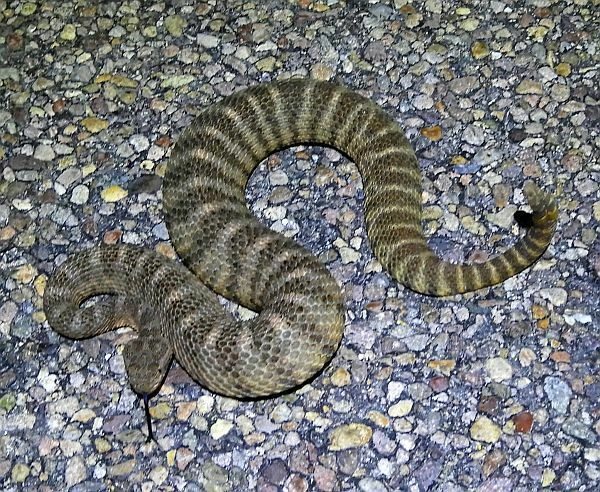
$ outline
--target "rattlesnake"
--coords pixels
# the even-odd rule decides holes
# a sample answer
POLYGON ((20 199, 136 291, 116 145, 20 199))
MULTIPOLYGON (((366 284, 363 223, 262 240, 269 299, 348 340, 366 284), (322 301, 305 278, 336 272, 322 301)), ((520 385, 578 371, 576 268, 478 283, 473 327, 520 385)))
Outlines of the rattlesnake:
POLYGON ((44 309, 51 327, 69 338, 86 338, 125 325, 136 327, 139 336, 124 347, 125 365, 134 390, 146 396, 159 388, 174 356, 192 378, 214 392, 238 398, 271 396, 294 387, 315 375, 334 354, 342 337, 345 310, 340 288, 325 266, 303 247, 263 225, 250 213, 245 200, 245 184, 256 165, 273 152, 299 143, 335 147, 356 163, 363 179, 367 232, 375 256, 396 280, 416 292, 437 296, 462 293, 498 283, 529 267, 547 248, 557 224, 557 202, 529 181, 523 189, 534 213, 520 215, 530 223, 525 236, 503 253, 482 264, 455 265, 439 259, 428 246, 421 227, 421 176, 414 152, 396 121, 370 100, 334 83, 294 79, 253 86, 227 97, 205 109, 182 134, 172 151, 164 181, 164 210, 173 245, 187 267, 157 253, 127 245, 100 246, 72 255, 49 281, 44 297, 44 309), (249 321, 236 321, 218 302, 212 290, 260 314, 249 321), (94 305, 81 307, 83 300, 101 294, 112 294, 94 305))

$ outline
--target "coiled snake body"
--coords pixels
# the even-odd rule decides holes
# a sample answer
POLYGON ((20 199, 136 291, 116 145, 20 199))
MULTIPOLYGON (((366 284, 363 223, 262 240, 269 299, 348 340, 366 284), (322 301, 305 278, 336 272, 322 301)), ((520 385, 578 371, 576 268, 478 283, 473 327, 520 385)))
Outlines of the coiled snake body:
POLYGON ((533 210, 526 233, 512 248, 482 264, 455 265, 439 259, 428 246, 421 227, 421 178, 415 154, 397 123, 374 103, 352 91, 332 83, 295 79, 258 85, 232 95, 205 109, 180 137, 171 154, 164 182, 164 212, 174 246, 187 268, 152 251, 126 245, 96 247, 71 256, 50 279, 44 297, 44 308, 51 327, 69 338, 85 338, 125 325, 136 327, 139 336, 126 345, 124 354, 127 371, 134 389, 145 395, 159 388, 173 356, 194 379, 212 391, 234 397, 264 397, 298 386, 319 371, 335 352, 341 340, 344 322, 344 307, 340 288, 327 269, 307 250, 261 224, 248 210, 244 190, 249 176, 256 165, 274 151, 296 144, 314 144, 338 148, 356 163, 363 178, 367 231, 374 253, 386 270, 399 282, 420 293, 439 296, 470 291, 501 282, 531 265, 547 248, 556 226, 557 210, 555 200, 529 182, 523 189, 533 210), (236 321, 218 302, 212 290, 260 313, 248 322, 236 321), (93 305, 82 308, 82 301, 99 294, 113 294, 93 305))

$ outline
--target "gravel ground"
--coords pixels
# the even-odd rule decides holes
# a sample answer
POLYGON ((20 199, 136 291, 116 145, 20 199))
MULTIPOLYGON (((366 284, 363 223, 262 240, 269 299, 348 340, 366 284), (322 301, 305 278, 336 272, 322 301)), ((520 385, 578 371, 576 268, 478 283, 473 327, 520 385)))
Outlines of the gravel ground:
POLYGON ((600 193, 598 79, 598 0, 392 1, 246 1, 171 2, 0 2, 0 487, 4 490, 259 490, 263 491, 350 490, 597 490, 600 485, 599 276, 600 193), (532 269, 491 289, 443 300, 412 294, 390 278, 372 256, 364 228, 362 186, 356 167, 332 150, 303 147, 279 153, 260 166, 247 189, 251 207, 263 221, 309 247, 326 262, 345 290, 348 309, 343 347, 321 375, 294 394, 258 402, 240 402, 209 394, 174 364, 163 390, 151 401, 158 443, 145 444, 144 414, 127 381, 120 351, 131 335, 126 329, 79 343, 64 339, 48 328, 41 304, 47 276, 71 253, 103 241, 141 244, 174 256, 162 218, 161 183, 171 145, 199 108, 247 85, 294 75, 337 80, 372 98, 398 118, 416 148, 423 171, 424 226, 435 249, 448 260, 481 259, 515 241, 512 214, 523 201, 522 183, 531 178, 560 196, 560 228, 545 257, 532 269))

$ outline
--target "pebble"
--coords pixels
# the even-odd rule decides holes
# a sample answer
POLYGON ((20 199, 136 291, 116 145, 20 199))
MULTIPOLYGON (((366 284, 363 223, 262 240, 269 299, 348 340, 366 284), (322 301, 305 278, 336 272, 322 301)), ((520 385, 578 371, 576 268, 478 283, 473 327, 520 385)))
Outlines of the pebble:
POLYGON ((84 204, 88 201, 89 197, 89 188, 84 185, 77 185, 73 190, 71 196, 70 201, 75 204, 80 205, 84 204))
POLYGON ((380 481, 369 477, 365 477, 367 478, 362 478, 359 482, 359 489, 363 492, 385 492, 389 489, 380 481))
POLYGON ((13 394, 9 393, 7 393, 0 397, 0 408, 4 410, 8 413, 16 406, 16 398, 13 394))
POLYGON ((119 201, 128 196, 128 191, 124 189, 118 185, 111 185, 103 190, 101 193, 101 196, 104 201, 108 203, 111 203, 119 201))
POLYGON ((217 419, 214 424, 210 428, 210 433, 212 438, 216 440, 221 439, 229 433, 233 427, 233 422, 223 419, 217 419))
POLYGON ((541 83, 537 81, 529 79, 523 79, 515 89, 517 94, 532 94, 543 95, 543 89, 541 83))
MULTIPOLYGON (((433 360, 428 363, 428 367, 449 377, 456 366, 456 361, 452 359, 445 359, 441 360, 433 360)), ((446 378, 441 378, 443 382, 446 378)), ((434 383, 436 386, 438 384, 434 383)))
POLYGON ((37 146, 33 155, 34 159, 42 161, 50 161, 55 160, 56 154, 51 146, 46 144, 41 144, 37 146))
POLYGON ((116 476, 125 476, 131 474, 135 468, 137 464, 136 459, 130 459, 109 467, 108 466, 107 471, 108 475, 115 477, 116 476))
POLYGON ((485 367, 487 372, 492 381, 496 382, 500 382, 512 379, 513 374, 513 370, 511 364, 505 359, 500 357, 496 357, 486 360, 485 367))
POLYGON ((146 136, 138 134, 134 134, 136 135, 131 136, 129 140, 130 144, 132 145, 136 152, 141 152, 148 149, 150 145, 149 139, 146 136))
POLYGON ((440 140, 442 137, 442 128, 438 125, 434 125, 434 126, 423 128, 419 132, 425 137, 434 142, 440 140))
POLYGON ((471 48, 471 52, 474 58, 478 60, 486 57, 491 53, 488 47, 485 43, 480 41, 477 41, 472 44, 471 48))
POLYGON ((75 39, 77 34, 75 26, 72 24, 65 24, 65 25, 61 31, 60 36, 60 38, 64 40, 71 41, 75 39))
POLYGON ((404 400, 401 400, 388 408, 388 414, 392 417, 403 417, 409 414, 413 407, 413 401, 408 399, 404 400))
POLYGON ((473 440, 489 443, 494 443, 498 441, 502 433, 501 428, 487 417, 481 416, 473 423, 470 429, 470 435, 473 440))
POLYGON ((215 36, 209 34, 199 33, 196 37, 197 43, 204 48, 216 48, 219 44, 219 38, 215 36))
POLYGON ((562 428, 565 433, 582 441, 589 445, 594 443, 598 440, 593 430, 579 419, 574 417, 569 417, 563 422, 562 428))
POLYGON ((543 288, 545 289, 540 289, 539 294, 542 298, 548 300, 552 305, 557 306, 561 306, 567 303, 568 294, 566 290, 561 288, 543 288))
POLYGON ((512 418, 513 424, 514 422, 516 432, 521 433, 529 433, 532 427, 533 423, 533 416, 529 411, 524 411, 516 415, 512 418))
MULTIPOLYGON (((161 88, 179 88, 183 86, 187 85, 196 80, 196 77, 192 75, 176 75, 174 76, 169 76, 164 78, 161 83, 161 88)), ((150 157, 150 153, 148 158, 154 160, 150 157)))
POLYGON ((419 110, 423 110, 432 108, 434 104, 433 99, 427 95, 421 94, 412 99, 412 103, 415 108, 419 110))
POLYGON ((373 431, 370 427, 360 423, 350 423, 352 424, 342 425, 337 427, 330 433, 329 440, 329 450, 336 451, 360 447, 368 444, 371 439, 373 431))
POLYGON ((164 24, 167 30, 172 36, 177 37, 182 36, 184 30, 187 26, 187 21, 178 15, 172 15, 165 18, 164 24))
POLYGON ((82 178, 82 172, 80 168, 74 167, 69 167, 61 173, 57 179, 57 182, 64 186, 65 188, 69 188, 74 182, 82 178))
POLYGON ((552 376, 546 378, 544 384, 544 391, 546 394, 553 409, 560 414, 567 414, 568 408, 572 394, 572 390, 566 382, 557 377, 552 376))
POLYGON ((68 461, 65 472, 65 481, 67 487, 71 487, 85 480, 87 474, 87 470, 83 458, 79 456, 75 456, 68 461))
POLYGON ((464 95, 469 94, 480 87, 479 79, 475 76, 467 76, 465 77, 455 78, 449 82, 449 87, 451 91, 457 94, 464 95))
POLYGON ((464 132, 462 136, 463 140, 472 145, 479 146, 483 144, 485 140, 485 134, 484 130, 480 127, 475 125, 468 125, 464 132))
POLYGON ((351 379, 350 374, 347 369, 343 368, 339 368, 331 375, 331 381, 334 386, 341 387, 346 386, 350 383, 351 379))
POLYGON ((550 94, 552 98, 556 101, 560 102, 564 102, 568 100, 570 96, 570 89, 568 85, 564 84, 554 84, 551 89, 550 94))
POLYGON ((269 417, 276 423, 281 423, 285 422, 289 420, 292 413, 290 407, 285 403, 281 403, 274 408, 269 417))
POLYGON ((23 483, 29 476, 31 471, 29 466, 23 463, 16 463, 12 469, 11 476, 12 481, 16 483, 23 483))
POLYGON ((108 128, 109 122, 103 119, 95 117, 88 117, 81 120, 81 125, 87 130, 92 133, 97 133, 108 128))

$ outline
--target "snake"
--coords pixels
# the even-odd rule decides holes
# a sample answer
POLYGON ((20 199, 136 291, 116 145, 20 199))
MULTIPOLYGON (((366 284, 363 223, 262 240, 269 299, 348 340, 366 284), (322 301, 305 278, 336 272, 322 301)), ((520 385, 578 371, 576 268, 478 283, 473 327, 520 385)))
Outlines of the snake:
POLYGON ((163 180, 163 213, 173 246, 182 261, 177 261, 152 250, 126 244, 98 245, 67 257, 48 281, 43 300, 45 315, 51 327, 66 338, 83 339, 125 326, 132 327, 138 335, 123 346, 125 369, 133 390, 146 397, 158 391, 174 358, 196 382, 215 393, 239 399, 268 397, 299 387, 318 373, 330 361, 341 343, 345 321, 345 307, 341 288, 325 265, 302 245, 262 224, 249 209, 245 195, 247 181, 258 164, 276 151, 298 145, 314 145, 335 148, 356 164, 363 182, 365 222, 370 245, 376 258, 393 279, 416 293, 433 296, 446 296, 473 291, 505 281, 533 264, 546 251, 556 228, 558 211, 556 198, 528 180, 522 190, 533 212, 516 212, 515 217, 526 232, 507 250, 481 263, 454 264, 441 258, 430 248, 422 227, 422 195, 421 174, 415 152, 396 120, 370 99, 338 83, 295 78, 254 85, 234 93, 202 109, 181 134, 172 149, 163 180), (217 294, 258 313, 247 321, 235 318, 219 301, 217 294))

